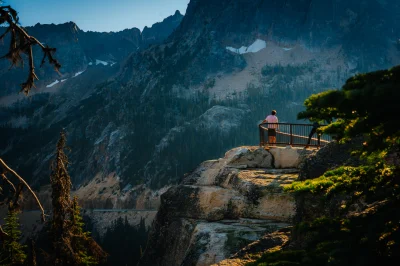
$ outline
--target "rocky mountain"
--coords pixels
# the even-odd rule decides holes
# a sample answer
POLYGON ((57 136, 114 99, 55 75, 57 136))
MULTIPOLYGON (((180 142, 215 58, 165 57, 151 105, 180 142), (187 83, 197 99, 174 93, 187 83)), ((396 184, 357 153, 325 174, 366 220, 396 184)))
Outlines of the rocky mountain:
MULTIPOLYGON (((37 83, 37 92, 43 92, 43 88, 55 80, 60 80, 69 78, 78 72, 83 71, 89 66, 100 65, 107 66, 111 66, 122 63, 131 53, 144 49, 153 44, 161 43, 176 29, 183 17, 178 10, 175 14, 167 18, 162 22, 156 23, 151 28, 146 27, 142 32, 137 28, 126 29, 119 32, 101 32, 83 31, 74 22, 70 22, 58 25, 50 24, 37 24, 31 27, 26 27, 27 32, 41 41, 44 45, 48 45, 57 49, 55 56, 62 64, 61 75, 59 75, 49 66, 45 65, 39 69, 42 60, 40 48, 34 49, 36 70, 40 79, 37 83)), ((3 59, 0 63, 0 83, 3 88, 0 93, 0 96, 12 95, 19 91, 19 85, 25 77, 26 73, 18 68, 9 69, 9 63, 3 59)), ((0 54, 7 54, 9 38, 6 38, 3 45, 0 45, 0 54)))
POLYGON ((156 44, 160 43, 160 40, 164 40, 168 38, 171 34, 171 29, 176 29, 179 25, 182 20, 183 16, 181 14, 179 10, 177 10, 174 15, 169 17, 165 19, 161 22, 156 23, 150 27, 150 28, 146 26, 143 30, 142 35, 142 42, 147 46, 152 44, 156 44))
MULTIPOLYGON (((96 176, 105 181, 111 176, 119 189, 103 195, 101 185, 92 191, 92 199, 100 205, 108 199, 112 206, 146 206, 159 189, 179 182, 183 175, 208 158, 219 158, 229 148, 257 143, 257 125, 271 109, 277 109, 280 121, 294 121, 298 112, 303 109, 302 103, 310 94, 339 86, 353 74, 392 66, 400 63, 400 51, 397 44, 400 34, 399 2, 395 0, 380 1, 376 0, 337 0, 328 2, 320 0, 290 0, 286 1, 264 0, 217 1, 203 0, 192 0, 181 23, 178 13, 142 33, 134 29, 116 33, 83 33, 71 23, 58 26, 45 26, 65 29, 63 34, 51 34, 43 41, 59 48, 59 58, 69 72, 64 83, 56 75, 44 80, 45 93, 37 93, 30 98, 16 99, 11 95, 0 99, 3 106, 0 111, 2 125, 0 155, 38 187, 48 182, 48 166, 53 154, 56 140, 61 127, 66 129, 71 150, 70 157, 72 163, 70 171, 77 192, 87 190, 96 176), (170 36, 163 28, 170 24, 170 36), (57 79, 59 83, 50 86, 57 79)), ((17 82, 7 85, 4 70, 0 83, 5 88, 18 88, 17 82)))

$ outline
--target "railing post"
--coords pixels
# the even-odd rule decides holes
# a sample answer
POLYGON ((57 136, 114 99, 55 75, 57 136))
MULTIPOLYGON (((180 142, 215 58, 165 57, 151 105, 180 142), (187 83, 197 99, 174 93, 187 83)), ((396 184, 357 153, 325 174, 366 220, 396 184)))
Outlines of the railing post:
POLYGON ((317 136, 318 150, 320 147, 320 141, 321 135, 318 133, 317 132, 317 136))
POLYGON ((292 128, 292 124, 290 124, 290 146, 294 145, 293 144, 293 139, 292 128))
POLYGON ((259 129, 260 141, 259 145, 260 147, 264 145, 264 137, 263 130, 261 126, 262 125, 259 125, 259 129))

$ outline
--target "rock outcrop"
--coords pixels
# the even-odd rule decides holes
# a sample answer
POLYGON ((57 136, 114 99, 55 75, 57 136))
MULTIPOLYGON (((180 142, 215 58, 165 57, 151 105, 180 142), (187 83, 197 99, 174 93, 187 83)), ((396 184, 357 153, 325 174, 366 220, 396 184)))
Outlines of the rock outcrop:
POLYGON ((247 244, 257 240, 267 233, 271 233, 290 224, 295 214, 295 198, 284 191, 284 187, 291 184, 298 176, 298 167, 304 158, 315 151, 293 148, 273 147, 268 150, 257 147, 240 147, 227 152, 224 158, 204 162, 192 172, 187 174, 180 185, 171 187, 168 191, 161 196, 161 206, 154 222, 145 254, 139 265, 211 265, 229 257, 247 244))
POLYGON ((319 152, 317 156, 308 156, 303 162, 301 166, 301 171, 299 176, 299 180, 303 181, 307 179, 311 179, 316 178, 320 176, 325 172, 329 170, 342 165, 351 166, 359 166, 362 162, 358 156, 352 156, 350 151, 361 147, 364 141, 362 137, 357 137, 347 142, 342 144, 338 144, 337 142, 331 142, 319 152))
POLYGON ((276 251, 281 249, 286 246, 289 242, 290 237, 291 233, 291 227, 287 227, 266 235, 242 249, 229 258, 212 265, 213 266, 243 266, 247 264, 245 263, 253 262, 256 256, 260 256, 265 253, 271 251, 276 251))

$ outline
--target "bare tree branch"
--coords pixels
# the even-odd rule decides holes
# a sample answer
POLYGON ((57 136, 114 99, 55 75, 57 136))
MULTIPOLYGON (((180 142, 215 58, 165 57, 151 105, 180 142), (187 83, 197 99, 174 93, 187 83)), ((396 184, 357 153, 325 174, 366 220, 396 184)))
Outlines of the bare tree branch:
POLYGON ((33 197, 38 205, 42 213, 42 220, 44 223, 45 219, 45 215, 44 210, 38 198, 34 192, 24 179, 21 177, 13 170, 0 158, 0 163, 6 170, 12 174, 26 187, 33 197))
POLYGON ((0 175, 4 178, 2 179, 11 186, 14 192, 15 193, 16 193, 16 189, 13 183, 8 179, 4 173, 0 175))
POLYGON ((53 56, 53 54, 57 49, 45 46, 34 37, 29 35, 22 27, 17 24, 19 20, 16 11, 9 6, 0 6, 0 25, 6 23, 8 26, 4 33, 0 37, 1 41, 8 33, 11 36, 10 45, 8 53, 0 58, 8 58, 11 62, 11 67, 20 65, 23 66, 24 61, 20 54, 27 54, 29 61, 29 73, 26 82, 21 84, 21 91, 26 95, 28 95, 32 87, 35 87, 34 81, 38 79, 34 70, 32 46, 36 45, 40 46, 44 55, 40 66, 43 66, 47 57, 49 64, 53 65, 58 74, 61 67, 61 65, 53 56))
POLYGON ((0 239, 5 238, 3 237, 8 237, 8 234, 5 232, 4 231, 2 228, 1 224, 0 226, 0 239))

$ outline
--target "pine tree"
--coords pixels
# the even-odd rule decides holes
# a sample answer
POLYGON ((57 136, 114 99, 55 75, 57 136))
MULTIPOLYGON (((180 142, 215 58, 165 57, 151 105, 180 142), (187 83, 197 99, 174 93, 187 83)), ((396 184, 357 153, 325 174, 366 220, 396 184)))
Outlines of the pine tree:
POLYGON ((331 90, 312 95, 304 103, 307 109, 298 114, 298 119, 312 118, 315 121, 328 121, 329 125, 320 129, 321 133, 326 133, 334 135, 338 139, 344 140, 358 136, 364 136, 366 141, 365 145, 373 149, 389 143, 394 140, 394 136, 399 136, 400 128, 398 121, 399 106, 398 101, 400 94, 399 86, 400 82, 400 66, 397 66, 387 70, 377 71, 365 74, 359 74, 347 80, 346 84, 339 90, 331 90))
POLYGON ((18 211, 17 211, 10 207, 8 211, 7 217, 5 218, 5 222, 4 231, 8 236, 4 240, 2 244, 2 248, 0 254, 0 265, 22 265, 27 257, 24 250, 27 247, 19 243, 21 236, 20 226, 18 216, 18 211))
POLYGON ((68 162, 68 158, 65 153, 64 150, 66 146, 66 136, 64 130, 60 134, 60 138, 57 144, 56 158, 52 165, 52 173, 50 178, 52 189, 52 201, 53 213, 51 227, 52 241, 54 250, 53 251, 53 258, 52 258, 54 265, 67 265, 72 262, 71 259, 72 255, 71 252, 72 248, 68 240, 67 221, 67 216, 70 211, 70 203, 71 201, 70 196, 71 182, 67 170, 68 162))
POLYGON ((51 234, 53 249, 49 258, 50 265, 94 265, 105 259, 107 255, 97 243, 90 237, 88 233, 83 230, 83 223, 77 199, 71 200, 70 194, 71 186, 71 181, 67 169, 69 163, 67 155, 65 154, 66 144, 66 133, 62 131, 57 145, 56 158, 52 166, 52 173, 50 179, 52 187, 52 194, 53 216, 50 230, 51 234))
POLYGON ((139 224, 135 226, 130 224, 126 216, 124 220, 120 216, 119 218, 113 221, 103 236, 101 241, 103 247, 110 255, 105 265, 115 266, 116 265, 136 265, 143 254, 143 248, 146 246, 148 234, 148 229, 145 223, 145 219, 141 219, 139 224), (114 244, 118 242, 118 245, 114 244))
POLYGON ((90 236, 90 232, 85 232, 83 228, 84 224, 83 219, 80 212, 81 209, 78 203, 77 197, 74 197, 72 204, 71 231, 72 237, 71 242, 74 248, 78 250, 78 260, 81 265, 97 265, 98 261, 95 256, 89 255, 89 253, 95 251, 95 253, 104 253, 101 248, 97 244, 90 236))
POLYGON ((36 250, 36 246, 34 240, 32 239, 30 239, 29 244, 29 251, 25 264, 28 266, 37 266, 36 250))

